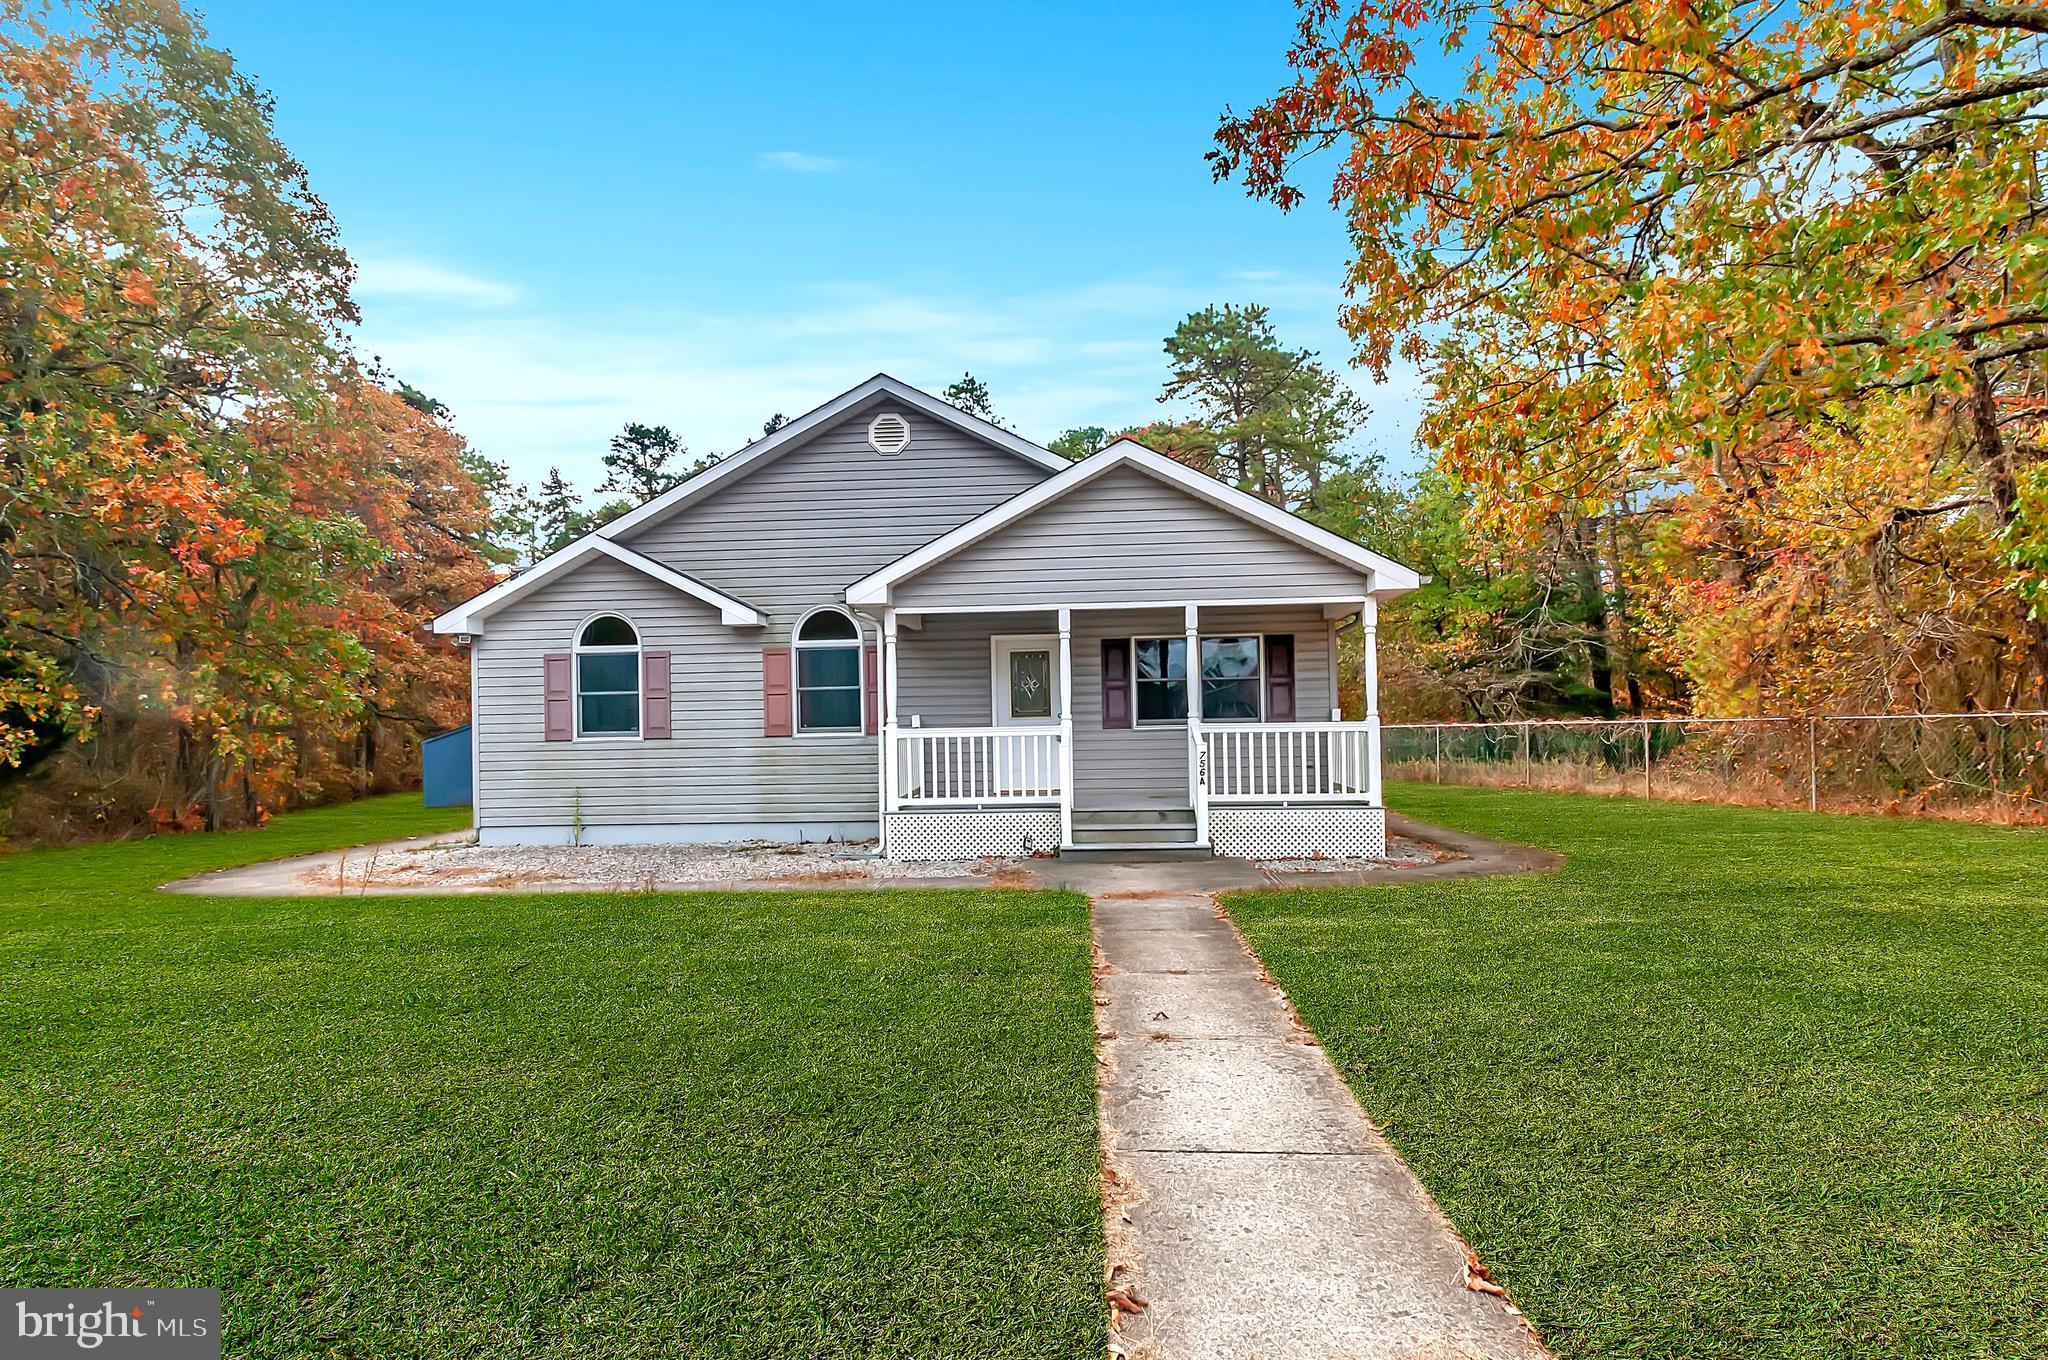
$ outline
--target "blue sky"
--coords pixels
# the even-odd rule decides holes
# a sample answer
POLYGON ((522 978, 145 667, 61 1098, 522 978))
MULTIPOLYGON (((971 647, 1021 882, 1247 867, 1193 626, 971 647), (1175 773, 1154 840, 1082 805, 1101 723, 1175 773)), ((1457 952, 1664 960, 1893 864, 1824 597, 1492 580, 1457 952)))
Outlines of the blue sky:
POLYGON ((1346 371, 1377 411, 1364 442, 1407 470, 1420 390, 1409 372, 1372 386, 1334 321, 1346 251, 1340 220, 1319 200, 1289 216, 1211 181, 1202 156, 1224 104, 1249 105, 1281 82, 1293 8, 1276 0, 1168 5, 663 6, 388 3, 281 5, 272 0, 218 0, 204 9, 212 35, 277 96, 277 125, 333 211, 360 269, 361 348, 451 406, 471 442, 530 481, 557 464, 583 489, 593 485, 605 440, 627 419, 669 424, 698 453, 735 448, 775 410, 795 415, 880 369, 935 391, 966 368, 990 383, 999 413, 1028 437, 1156 419, 1164 337, 1185 313, 1212 302, 1268 303, 1286 340, 1315 348, 1346 371))

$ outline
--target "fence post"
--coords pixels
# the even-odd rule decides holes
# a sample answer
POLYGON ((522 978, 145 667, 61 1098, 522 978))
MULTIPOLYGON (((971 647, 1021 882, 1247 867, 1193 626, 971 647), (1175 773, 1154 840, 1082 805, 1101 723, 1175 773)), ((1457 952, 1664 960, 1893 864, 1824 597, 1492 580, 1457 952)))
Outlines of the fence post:
POLYGON ((1644 767, 1643 774, 1643 795, 1646 799, 1652 797, 1651 780, 1651 725, 1647 719, 1643 719, 1639 725, 1642 739, 1644 767))
POLYGON ((1521 752, 1522 778, 1524 786, 1532 785, 1533 773, 1531 754, 1531 727, 1525 722, 1521 729, 1521 752))
POLYGON ((1434 755, 1434 781, 1442 784, 1442 727, 1436 725, 1433 729, 1434 755))
POLYGON ((1818 809, 1817 718, 1809 716, 1808 723, 1809 785, 1809 810, 1816 813, 1818 809))

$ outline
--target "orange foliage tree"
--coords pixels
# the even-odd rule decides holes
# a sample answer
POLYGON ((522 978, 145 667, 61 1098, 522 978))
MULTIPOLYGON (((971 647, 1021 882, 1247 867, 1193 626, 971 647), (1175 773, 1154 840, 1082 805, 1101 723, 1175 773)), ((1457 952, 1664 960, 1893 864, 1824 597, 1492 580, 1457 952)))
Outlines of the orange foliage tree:
MULTIPOLYGON (((2048 230, 2042 221, 2048 7, 1969 0, 1839 0, 1793 7, 1757 2, 1704 7, 1682 0, 1302 1, 1289 85, 1219 130, 1214 170, 1288 209, 1302 201, 1301 167, 1331 165, 1330 199, 1350 224, 1355 250, 1344 322, 1375 371, 1400 356, 1423 366, 1434 388, 1422 433, 1495 531, 1516 532, 1561 513, 1608 518, 1655 497, 1661 513, 1688 517, 1675 563, 1712 561, 1715 589, 1747 597, 1779 568, 1781 552, 1808 553, 1782 480, 1832 485, 1861 498, 1872 550, 1889 560, 1869 578, 1886 610, 1900 543, 1961 517, 2000 552, 1967 572, 1973 628, 2005 629, 1991 649, 2017 664, 2025 683, 1976 697, 2048 700, 2048 628, 2038 612, 1997 607, 2048 538, 2030 499, 2043 455, 2040 354, 2048 350, 2048 230), (1865 403, 1913 402, 1910 453, 1827 437, 1865 403), (1430 48, 1470 65, 1432 89, 1430 48), (1699 535, 1731 534, 1702 555, 1699 535)), ((1684 592, 1711 612, 1716 591, 1684 592)), ((1708 646, 1706 628, 1674 633, 1708 646)))
MULTIPOLYGON (((268 99, 172 4, 114 0, 58 10, 0 0, 0 548, 0 772, 12 803, 40 797, 45 828, 71 835, 126 828, 151 806, 167 822, 215 824, 320 787, 313 750, 356 728, 384 695, 417 709, 415 639, 401 636, 436 596, 409 579, 429 537, 396 511, 389 459, 360 458, 364 439, 438 467, 445 454, 422 430, 378 424, 387 402, 361 391, 336 336, 353 317, 350 266, 325 210, 270 127, 268 99)), ((473 487, 446 476, 431 510, 466 532, 473 487)), ((474 565, 439 561, 433 568, 455 589, 475 582, 474 565)))

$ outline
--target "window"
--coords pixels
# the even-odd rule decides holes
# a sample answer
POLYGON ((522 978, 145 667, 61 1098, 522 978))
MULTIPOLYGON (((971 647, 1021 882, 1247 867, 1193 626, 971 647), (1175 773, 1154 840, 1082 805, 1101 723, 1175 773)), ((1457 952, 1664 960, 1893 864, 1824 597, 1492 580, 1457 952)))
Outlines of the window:
MULTIPOLYGON (((1203 721, 1256 722, 1263 720, 1263 650, 1259 636, 1205 637, 1200 640, 1203 721)), ((1133 639, 1136 718, 1141 723, 1184 722, 1188 715, 1186 644, 1184 637, 1133 639)))
POLYGON ((1136 717, 1139 722, 1179 722, 1187 718, 1186 651, 1184 638, 1134 639, 1134 683, 1136 691, 1136 717))
POLYGON ((639 638, 632 624, 617 615, 602 615, 585 623, 574 646, 577 695, 577 735, 597 737, 627 737, 640 735, 641 702, 640 697, 641 663, 639 638))
POLYGON ((1262 648, 1259 636, 1201 638, 1202 720, 1257 722, 1263 717, 1262 648))
POLYGON ((806 616, 799 624, 794 638, 797 732, 861 732, 864 700, 860 633, 852 618, 838 609, 820 609, 806 616))

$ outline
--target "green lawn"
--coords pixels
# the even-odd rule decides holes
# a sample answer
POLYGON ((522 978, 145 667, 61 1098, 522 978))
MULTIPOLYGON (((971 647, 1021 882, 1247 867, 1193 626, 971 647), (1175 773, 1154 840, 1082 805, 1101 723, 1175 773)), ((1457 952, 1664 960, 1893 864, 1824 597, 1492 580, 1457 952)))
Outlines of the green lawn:
POLYGON ((154 894, 155 883, 207 867, 444 828, 465 818, 422 811, 415 797, 288 816, 260 832, 17 855, 0 861, 0 1272, 7 1284, 216 1284, 226 1291, 229 1353, 243 1357, 1099 1355, 1103 1336, 1088 939, 1083 899, 1061 894, 886 892, 229 901, 154 894))
POLYGON ((2048 833, 1545 794, 1400 786, 1390 801, 1421 819, 1563 851, 1567 866, 1551 875, 1402 887, 1246 895, 1232 913, 1393 1141, 1563 1357, 1859 1356, 2000 1357, 2048 1352, 2048 833))

